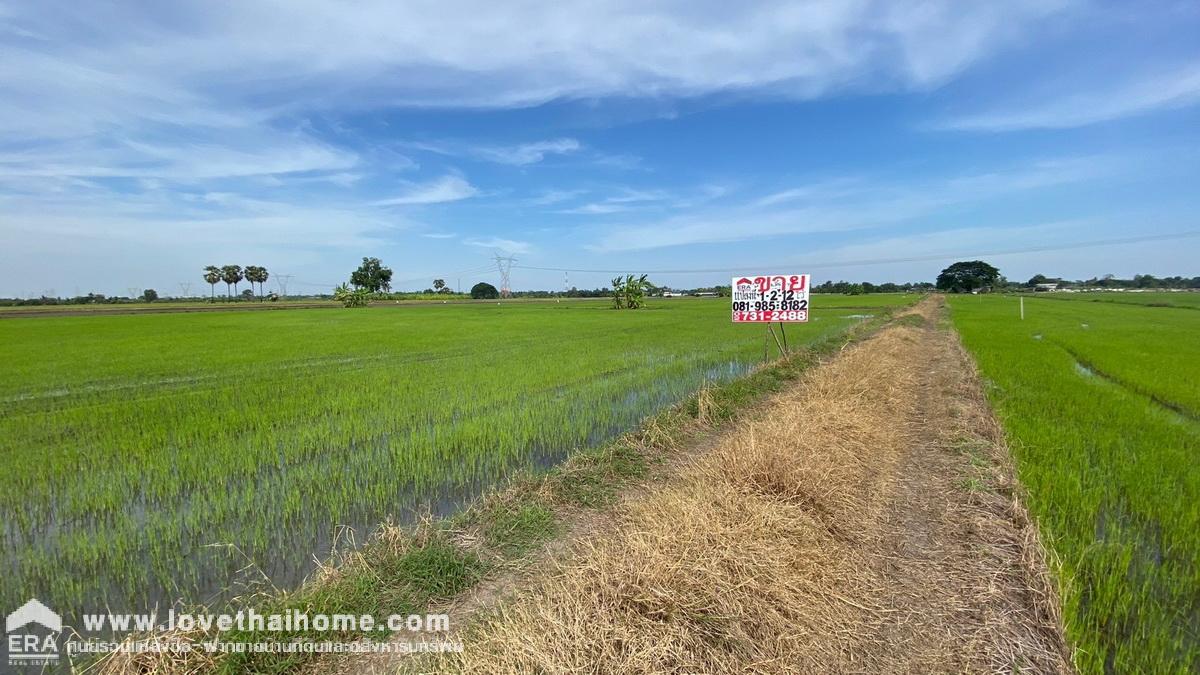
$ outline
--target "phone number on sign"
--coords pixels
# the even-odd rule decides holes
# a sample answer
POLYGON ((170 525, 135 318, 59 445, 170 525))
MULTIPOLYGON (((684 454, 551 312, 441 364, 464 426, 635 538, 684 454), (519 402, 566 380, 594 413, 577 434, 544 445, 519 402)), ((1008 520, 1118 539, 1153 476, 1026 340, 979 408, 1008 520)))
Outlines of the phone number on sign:
POLYGON ((778 310, 752 311, 733 310, 733 320, 740 322, 766 322, 789 321, 803 322, 807 320, 807 310, 778 310))

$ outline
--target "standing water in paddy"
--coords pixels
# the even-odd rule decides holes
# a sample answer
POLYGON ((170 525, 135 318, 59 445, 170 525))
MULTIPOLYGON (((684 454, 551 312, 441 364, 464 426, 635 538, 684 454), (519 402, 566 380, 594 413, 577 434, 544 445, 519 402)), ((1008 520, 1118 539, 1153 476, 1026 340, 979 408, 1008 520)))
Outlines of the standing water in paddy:
MULTIPOLYGON (((722 301, 679 300, 623 314, 596 303, 385 309, 356 312, 300 310, 241 315, 235 313, 38 319, 4 322, 3 357, 14 366, 0 386, 0 449, 23 467, 4 492, 5 602, 35 596, 63 607, 141 607, 220 600, 244 581, 266 578, 279 587, 293 586, 313 570, 312 558, 328 555, 336 528, 350 525, 362 536, 388 517, 406 523, 424 508, 443 516, 517 470, 552 466, 576 449, 602 443, 709 382, 738 377, 763 358, 763 332, 727 323, 722 301), (54 361, 36 358, 49 344, 57 351, 54 361), (213 335, 249 336, 253 339, 213 340, 213 335)), ((788 328, 796 345, 845 329, 852 322, 835 321, 788 328)), ((860 310, 825 310, 830 318, 860 310)))

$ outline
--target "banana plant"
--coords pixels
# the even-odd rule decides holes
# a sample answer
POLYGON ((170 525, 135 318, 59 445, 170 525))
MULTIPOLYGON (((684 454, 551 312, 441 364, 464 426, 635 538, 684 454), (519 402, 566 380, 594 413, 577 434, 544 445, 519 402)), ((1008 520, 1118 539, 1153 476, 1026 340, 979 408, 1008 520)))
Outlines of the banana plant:
POLYGON ((646 273, 637 278, 632 274, 628 274, 623 278, 619 276, 612 279, 613 289, 613 305, 615 309, 637 309, 644 305, 646 291, 650 286, 646 273))
POLYGON ((351 289, 347 284, 343 283, 335 288, 333 296, 335 300, 343 303, 344 307, 367 307, 371 292, 364 288, 359 288, 351 289))

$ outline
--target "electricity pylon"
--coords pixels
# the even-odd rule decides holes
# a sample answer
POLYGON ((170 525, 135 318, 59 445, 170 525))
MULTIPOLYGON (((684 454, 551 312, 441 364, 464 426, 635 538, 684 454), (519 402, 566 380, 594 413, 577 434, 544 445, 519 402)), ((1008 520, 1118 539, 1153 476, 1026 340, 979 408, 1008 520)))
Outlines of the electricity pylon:
POLYGON ((294 275, 277 275, 279 274, 273 276, 280 290, 280 298, 287 298, 287 284, 294 275))
POLYGON ((501 283, 501 287, 500 291, 501 297, 507 298, 511 297, 510 274, 511 268, 516 259, 512 256, 502 256, 496 252, 495 259, 500 275, 501 283))

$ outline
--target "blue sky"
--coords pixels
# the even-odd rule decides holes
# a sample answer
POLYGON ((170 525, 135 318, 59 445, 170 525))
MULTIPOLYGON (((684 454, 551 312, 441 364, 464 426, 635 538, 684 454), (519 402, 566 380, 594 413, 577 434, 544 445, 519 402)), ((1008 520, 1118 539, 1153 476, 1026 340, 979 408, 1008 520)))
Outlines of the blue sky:
MULTIPOLYGON (((184 281, 201 293, 204 264, 260 264, 293 277, 289 291, 318 292, 344 280, 363 255, 382 257, 403 290, 425 288, 435 276, 463 284, 498 280, 488 261, 496 250, 515 254, 514 288, 562 288, 563 273, 528 268, 713 272, 651 274, 656 282, 685 287, 727 281, 733 271, 812 272, 815 279, 930 280, 954 257, 1200 230, 1200 3, 1039 2, 597 3, 337 2, 139 3, 0 2, 0 296, 153 288, 175 295, 184 281)), ((1196 275, 1200 237, 989 256, 1006 276, 1196 275)), ((570 285, 603 286, 612 274, 572 271, 570 285)))

